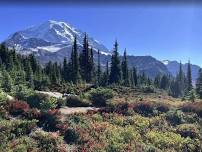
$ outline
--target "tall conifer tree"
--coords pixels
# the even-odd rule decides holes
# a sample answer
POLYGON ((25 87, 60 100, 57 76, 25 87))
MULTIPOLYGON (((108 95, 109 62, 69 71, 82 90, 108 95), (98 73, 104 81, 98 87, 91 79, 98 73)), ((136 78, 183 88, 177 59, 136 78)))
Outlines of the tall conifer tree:
POLYGON ((118 50, 118 45, 117 41, 115 41, 113 54, 111 60, 111 70, 109 80, 110 83, 120 83, 121 81, 121 68, 119 55, 118 50))
POLYGON ((125 48, 124 52, 122 64, 122 68, 123 82, 125 86, 128 86, 129 84, 129 77, 128 64, 126 50, 125 48))
POLYGON ((192 80, 191 67, 190 61, 188 62, 187 71, 187 88, 186 92, 187 90, 186 94, 187 93, 192 90, 193 86, 192 85, 192 80))

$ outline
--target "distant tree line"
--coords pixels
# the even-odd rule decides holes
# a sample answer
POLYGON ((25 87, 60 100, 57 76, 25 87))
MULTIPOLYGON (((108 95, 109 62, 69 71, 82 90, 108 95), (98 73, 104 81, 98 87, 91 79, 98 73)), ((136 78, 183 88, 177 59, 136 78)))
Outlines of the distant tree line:
MULTIPOLYGON (((116 40, 115 42, 111 59, 111 61, 107 61, 105 67, 103 68, 104 65, 101 65, 100 60, 101 50, 94 51, 92 47, 90 47, 87 34, 86 33, 83 39, 83 44, 81 52, 79 53, 77 42, 77 38, 75 37, 72 47, 71 56, 69 60, 65 57, 62 64, 55 62, 50 61, 43 67, 38 63, 35 57, 31 54, 27 56, 17 54, 15 50, 8 50, 3 43, 0 47, 0 53, 1 85, 3 89, 7 92, 11 91, 13 86, 20 85, 24 85, 30 88, 39 90, 43 90, 55 86, 59 86, 68 83, 78 84, 83 83, 88 83, 95 84, 98 86, 107 86, 112 84, 125 86, 129 87, 133 87, 150 86, 162 89, 167 90, 171 96, 176 97, 183 97, 193 92, 192 80, 191 71, 191 65, 189 61, 188 66, 187 73, 185 74, 182 69, 182 64, 180 63, 179 71, 175 77, 168 75, 157 75, 154 79, 150 79, 144 72, 138 73, 136 67, 129 68, 128 64, 126 48, 122 58, 119 57, 118 43, 116 40), (97 64, 95 64, 94 57, 94 52, 96 52, 97 58, 97 64)), ((196 83, 196 91, 200 98, 202 98, 202 70, 199 71, 199 76, 196 83)))

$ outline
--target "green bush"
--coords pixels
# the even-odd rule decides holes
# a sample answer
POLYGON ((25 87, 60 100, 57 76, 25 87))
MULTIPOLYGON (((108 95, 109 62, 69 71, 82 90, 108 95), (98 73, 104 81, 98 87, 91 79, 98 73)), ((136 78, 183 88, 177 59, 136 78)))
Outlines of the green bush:
POLYGON ((98 88, 96 89, 91 89, 89 92, 89 98, 92 102, 92 104, 93 106, 102 107, 110 104, 111 100, 109 100, 113 98, 113 91, 110 89, 98 88))
POLYGON ((12 91, 12 95, 19 100, 21 100, 26 101, 28 97, 34 94, 34 91, 31 89, 23 85, 18 85, 14 87, 12 91))
POLYGON ((171 152, 172 151, 180 150, 183 143, 183 139, 184 140, 179 134, 176 134, 172 132, 167 132, 163 133, 165 132, 153 131, 151 131, 146 134, 146 137, 150 143, 162 150, 167 151, 169 148, 171 152))
POLYGON ((172 110, 166 113, 166 120, 170 122, 171 124, 175 126, 176 125, 178 125, 184 122, 184 115, 182 111, 180 110, 172 110))
POLYGON ((50 97, 47 95, 39 93, 36 93, 32 95, 27 98, 27 101, 31 108, 37 108, 43 110, 47 110, 51 109, 56 108, 57 104, 57 99, 53 97, 50 97))
POLYGON ((32 134, 32 138, 36 141, 39 148, 39 151, 52 152, 57 152, 64 151, 63 147, 63 142, 61 138, 56 134, 46 132, 42 131, 37 131, 32 134))
POLYGON ((0 118, 4 118, 8 117, 8 113, 6 109, 8 108, 6 108, 7 106, 7 100, 8 100, 5 93, 1 90, 0 91, 0 118))
POLYGON ((85 107, 89 106, 89 104, 79 97, 77 96, 68 96, 66 100, 66 105, 72 107, 85 107))
POLYGON ((6 94, 1 90, 0 91, 0 105, 4 104, 7 100, 6 94))
POLYGON ((1 132, 0 133, 0 137, 4 137, 5 138, 0 138, 0 143, 4 143, 3 142, 6 138, 11 139, 24 135, 29 134, 32 130, 33 129, 36 127, 37 120, 33 120, 29 121, 25 120, 1 120, 0 123, 0 128, 1 132))
POLYGON ((72 128, 68 128, 70 129, 67 129, 64 135, 64 137, 65 141, 69 144, 76 143, 78 141, 79 137, 78 133, 72 128))
POLYGON ((195 138, 199 136, 199 131, 197 127, 193 124, 182 124, 178 126, 177 127, 177 133, 179 133, 182 137, 186 137, 195 138))
POLYGON ((37 144, 34 140, 35 139, 26 136, 22 136, 22 137, 16 139, 8 146, 10 151, 17 152, 23 152, 34 151, 38 151, 37 144))
POLYGON ((146 86, 142 86, 141 89, 144 93, 154 93, 155 92, 155 88, 153 86, 149 85, 149 87, 147 84, 146 86))

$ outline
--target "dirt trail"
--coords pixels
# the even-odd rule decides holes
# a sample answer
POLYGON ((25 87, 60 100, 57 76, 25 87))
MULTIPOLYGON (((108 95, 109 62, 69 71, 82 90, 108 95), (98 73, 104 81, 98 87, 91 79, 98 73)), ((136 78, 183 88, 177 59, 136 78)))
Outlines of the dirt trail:
POLYGON ((66 116, 70 115, 71 114, 84 114, 88 112, 89 111, 98 111, 99 109, 100 108, 90 107, 63 107, 59 109, 60 112, 62 117, 61 118, 61 119, 59 120, 64 121, 66 120, 66 116))
POLYGON ((48 91, 50 92, 46 91, 38 91, 36 90, 37 93, 45 94, 51 97, 60 98, 64 97, 63 96, 63 94, 58 92, 52 92, 48 91))
POLYGON ((79 113, 87 113, 89 111, 98 111, 99 109, 100 108, 90 107, 63 107, 58 110, 62 113, 61 114, 65 115, 79 113))

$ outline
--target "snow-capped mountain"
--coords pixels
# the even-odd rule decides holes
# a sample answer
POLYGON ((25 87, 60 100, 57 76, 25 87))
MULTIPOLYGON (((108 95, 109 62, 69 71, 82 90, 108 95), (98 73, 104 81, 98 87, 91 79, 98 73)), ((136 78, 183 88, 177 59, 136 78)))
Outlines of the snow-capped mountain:
MULTIPOLYGON (((78 44, 81 48, 83 41, 83 40, 85 33, 64 22, 60 22, 52 20, 49 20, 39 25, 33 26, 24 30, 19 31, 9 36, 9 37, 5 42, 7 46, 11 48, 15 48, 19 53, 26 54, 32 53, 34 52, 36 54, 41 55, 40 52, 48 53, 51 52, 58 52, 66 50, 66 51, 70 53, 70 52, 74 38, 76 35, 78 44)), ((109 55, 111 54, 105 46, 98 41, 90 37, 89 36, 89 41, 90 47, 92 47, 95 51, 99 49, 100 50, 102 54, 109 55)))
MULTIPOLYGON (((30 27, 24 30, 19 31, 12 34, 4 41, 7 47, 16 49, 17 53, 28 55, 27 54, 33 53, 41 64, 43 65, 50 61, 63 63, 64 57, 70 58, 70 57, 75 34, 77 38, 78 50, 81 51, 82 49, 83 40, 85 33, 80 30, 75 28, 67 23, 50 20, 41 24, 30 27)), ((167 74, 169 73, 165 65, 161 62, 150 56, 128 56, 128 60, 130 68, 136 67, 139 73, 145 72, 149 77, 153 78, 159 73, 163 74, 167 74)), ((88 40, 90 45, 94 51, 95 63, 97 60, 97 52, 98 48, 101 52, 100 62, 103 67, 106 65, 106 62, 111 60, 111 52, 102 44, 96 40, 88 36, 88 40)))

